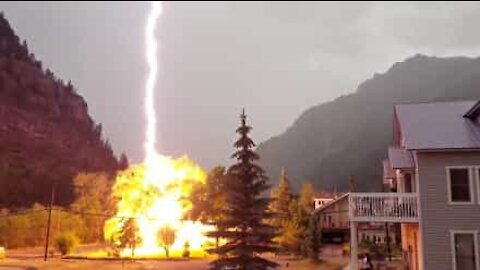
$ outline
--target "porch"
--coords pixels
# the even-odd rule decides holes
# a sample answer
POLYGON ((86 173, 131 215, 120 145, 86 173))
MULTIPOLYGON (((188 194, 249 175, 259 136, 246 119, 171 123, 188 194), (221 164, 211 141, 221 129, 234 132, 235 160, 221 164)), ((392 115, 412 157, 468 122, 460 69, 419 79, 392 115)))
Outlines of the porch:
POLYGON ((419 221, 419 211, 418 198, 416 193, 395 193, 349 193, 349 209, 351 252, 351 269, 358 269, 358 242, 357 229, 358 223, 366 222, 371 223, 399 223, 416 225, 419 221))

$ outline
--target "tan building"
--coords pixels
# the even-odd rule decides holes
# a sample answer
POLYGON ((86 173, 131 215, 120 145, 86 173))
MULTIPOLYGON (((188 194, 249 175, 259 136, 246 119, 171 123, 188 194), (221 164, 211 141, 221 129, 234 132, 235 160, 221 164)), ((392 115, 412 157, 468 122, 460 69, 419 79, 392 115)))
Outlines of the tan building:
POLYGON ((328 203, 332 201, 338 197, 342 195, 343 194, 337 194, 336 192, 332 193, 328 192, 316 192, 314 195, 314 200, 313 198, 314 204, 314 209, 316 209, 320 208, 324 206, 328 203))
MULTIPOLYGON (((321 229, 322 243, 343 243, 350 240, 349 202, 349 193, 346 193, 336 198, 331 200, 321 207, 314 210, 314 214, 319 221, 319 226, 321 229)), ((366 241, 378 244, 386 244, 386 240, 387 233, 385 228, 385 224, 363 223, 358 226, 358 242, 366 241)), ((396 243, 395 239, 396 239, 394 231, 390 229, 389 234, 391 245, 396 243)))
POLYGON ((322 238, 322 243, 340 243, 348 241, 350 232, 349 228, 348 203, 348 192, 334 199, 332 199, 320 207, 315 209, 313 214, 315 215, 319 222, 319 227, 321 228, 322 238))
MULTIPOLYGON (((349 197, 349 213, 352 235, 357 235, 357 226, 363 222, 392 222, 401 224, 402 246, 407 269, 414 270, 480 270, 479 261, 480 257, 478 243, 480 222, 480 101, 456 101, 450 102, 407 104, 396 105, 394 110, 393 129, 393 145, 388 150, 388 160, 384 161, 384 170, 385 182, 392 192, 384 193, 351 193, 349 197)), ((357 270, 357 237, 351 237, 351 268, 357 270)))

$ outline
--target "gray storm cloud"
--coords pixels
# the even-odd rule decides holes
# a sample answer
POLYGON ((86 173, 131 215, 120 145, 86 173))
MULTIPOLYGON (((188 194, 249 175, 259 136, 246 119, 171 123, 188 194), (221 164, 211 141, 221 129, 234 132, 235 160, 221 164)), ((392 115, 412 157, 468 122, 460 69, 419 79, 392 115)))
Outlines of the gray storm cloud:
MULTIPOLYGON (((167 154, 176 155, 186 153, 201 164, 209 166, 224 162, 229 156, 240 109, 245 106, 254 127, 253 137, 258 142, 284 131, 302 111, 311 106, 353 91, 360 82, 370 77, 376 72, 383 72, 393 63, 417 53, 445 56, 458 55, 477 56, 480 48, 480 36, 477 31, 480 20, 480 3, 364 3, 257 2, 253 3, 229 2, 184 3, 167 2, 158 33, 161 45, 160 59, 161 71, 156 100, 158 115, 159 150, 167 154)), ((48 67, 65 80, 72 80, 89 104, 89 110, 96 120, 103 123, 105 134, 111 141, 117 153, 125 150, 133 160, 140 161, 143 156, 142 142, 144 137, 143 88, 146 72, 143 42, 143 26, 148 7, 146 3, 121 2, 79 3, 54 2, 26 3, 2 2, 0 7, 19 35, 28 42, 30 48, 48 67)))

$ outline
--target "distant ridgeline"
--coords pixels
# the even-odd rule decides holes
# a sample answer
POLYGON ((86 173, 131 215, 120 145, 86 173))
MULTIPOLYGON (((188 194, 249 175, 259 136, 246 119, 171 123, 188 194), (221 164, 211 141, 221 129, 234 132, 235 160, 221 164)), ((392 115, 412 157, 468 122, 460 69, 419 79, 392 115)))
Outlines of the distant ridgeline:
POLYGON ((50 70, 42 68, 42 63, 29 51, 25 41, 21 43, 2 13, 0 19, 0 208, 29 206, 35 202, 46 204, 50 201, 52 185, 56 186, 56 204, 68 205, 73 199, 72 179, 79 171, 104 171, 112 173, 118 168, 118 162, 107 139, 102 139, 102 126, 94 122, 88 114, 87 105, 83 98, 75 92, 73 85, 56 78, 50 70))
POLYGON ((310 181, 319 189, 347 191, 350 175, 355 176, 357 188, 361 190, 379 189, 382 179, 381 161, 387 154, 387 145, 391 142, 393 107, 395 103, 440 101, 441 100, 471 100, 480 99, 480 58, 469 58, 463 57, 441 58, 417 55, 399 63, 395 63, 385 74, 375 74, 374 77, 360 84, 356 92, 313 107, 304 112, 285 132, 260 144, 257 150, 261 157, 262 165, 273 180, 277 181, 282 167, 287 170, 293 186, 298 188, 302 181, 310 181))

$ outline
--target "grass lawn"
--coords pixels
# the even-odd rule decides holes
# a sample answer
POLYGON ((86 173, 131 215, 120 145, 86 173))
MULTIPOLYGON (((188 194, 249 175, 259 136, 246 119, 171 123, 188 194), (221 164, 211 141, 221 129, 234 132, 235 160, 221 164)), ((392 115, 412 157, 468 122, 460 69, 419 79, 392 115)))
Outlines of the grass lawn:
MULTIPOLYGON (((132 270, 207 270, 209 267, 208 263, 215 257, 200 258, 196 259, 184 260, 173 259, 173 260, 160 259, 140 260, 132 261, 127 259, 123 261, 119 260, 98 260, 70 259, 62 259, 57 255, 46 262, 43 261, 43 247, 13 250, 7 250, 7 259, 0 259, 0 270, 57 270, 61 269, 68 270, 132 270)), ((268 256, 268 259, 276 261, 281 266, 277 269, 284 270, 339 270, 344 268, 348 263, 348 258, 335 256, 325 256, 325 261, 318 263, 313 263, 307 260, 295 259, 291 257, 281 256, 278 257, 268 256)), ((74 250, 73 255, 93 254, 97 251, 102 249, 102 246, 90 245, 82 246, 74 250)))

